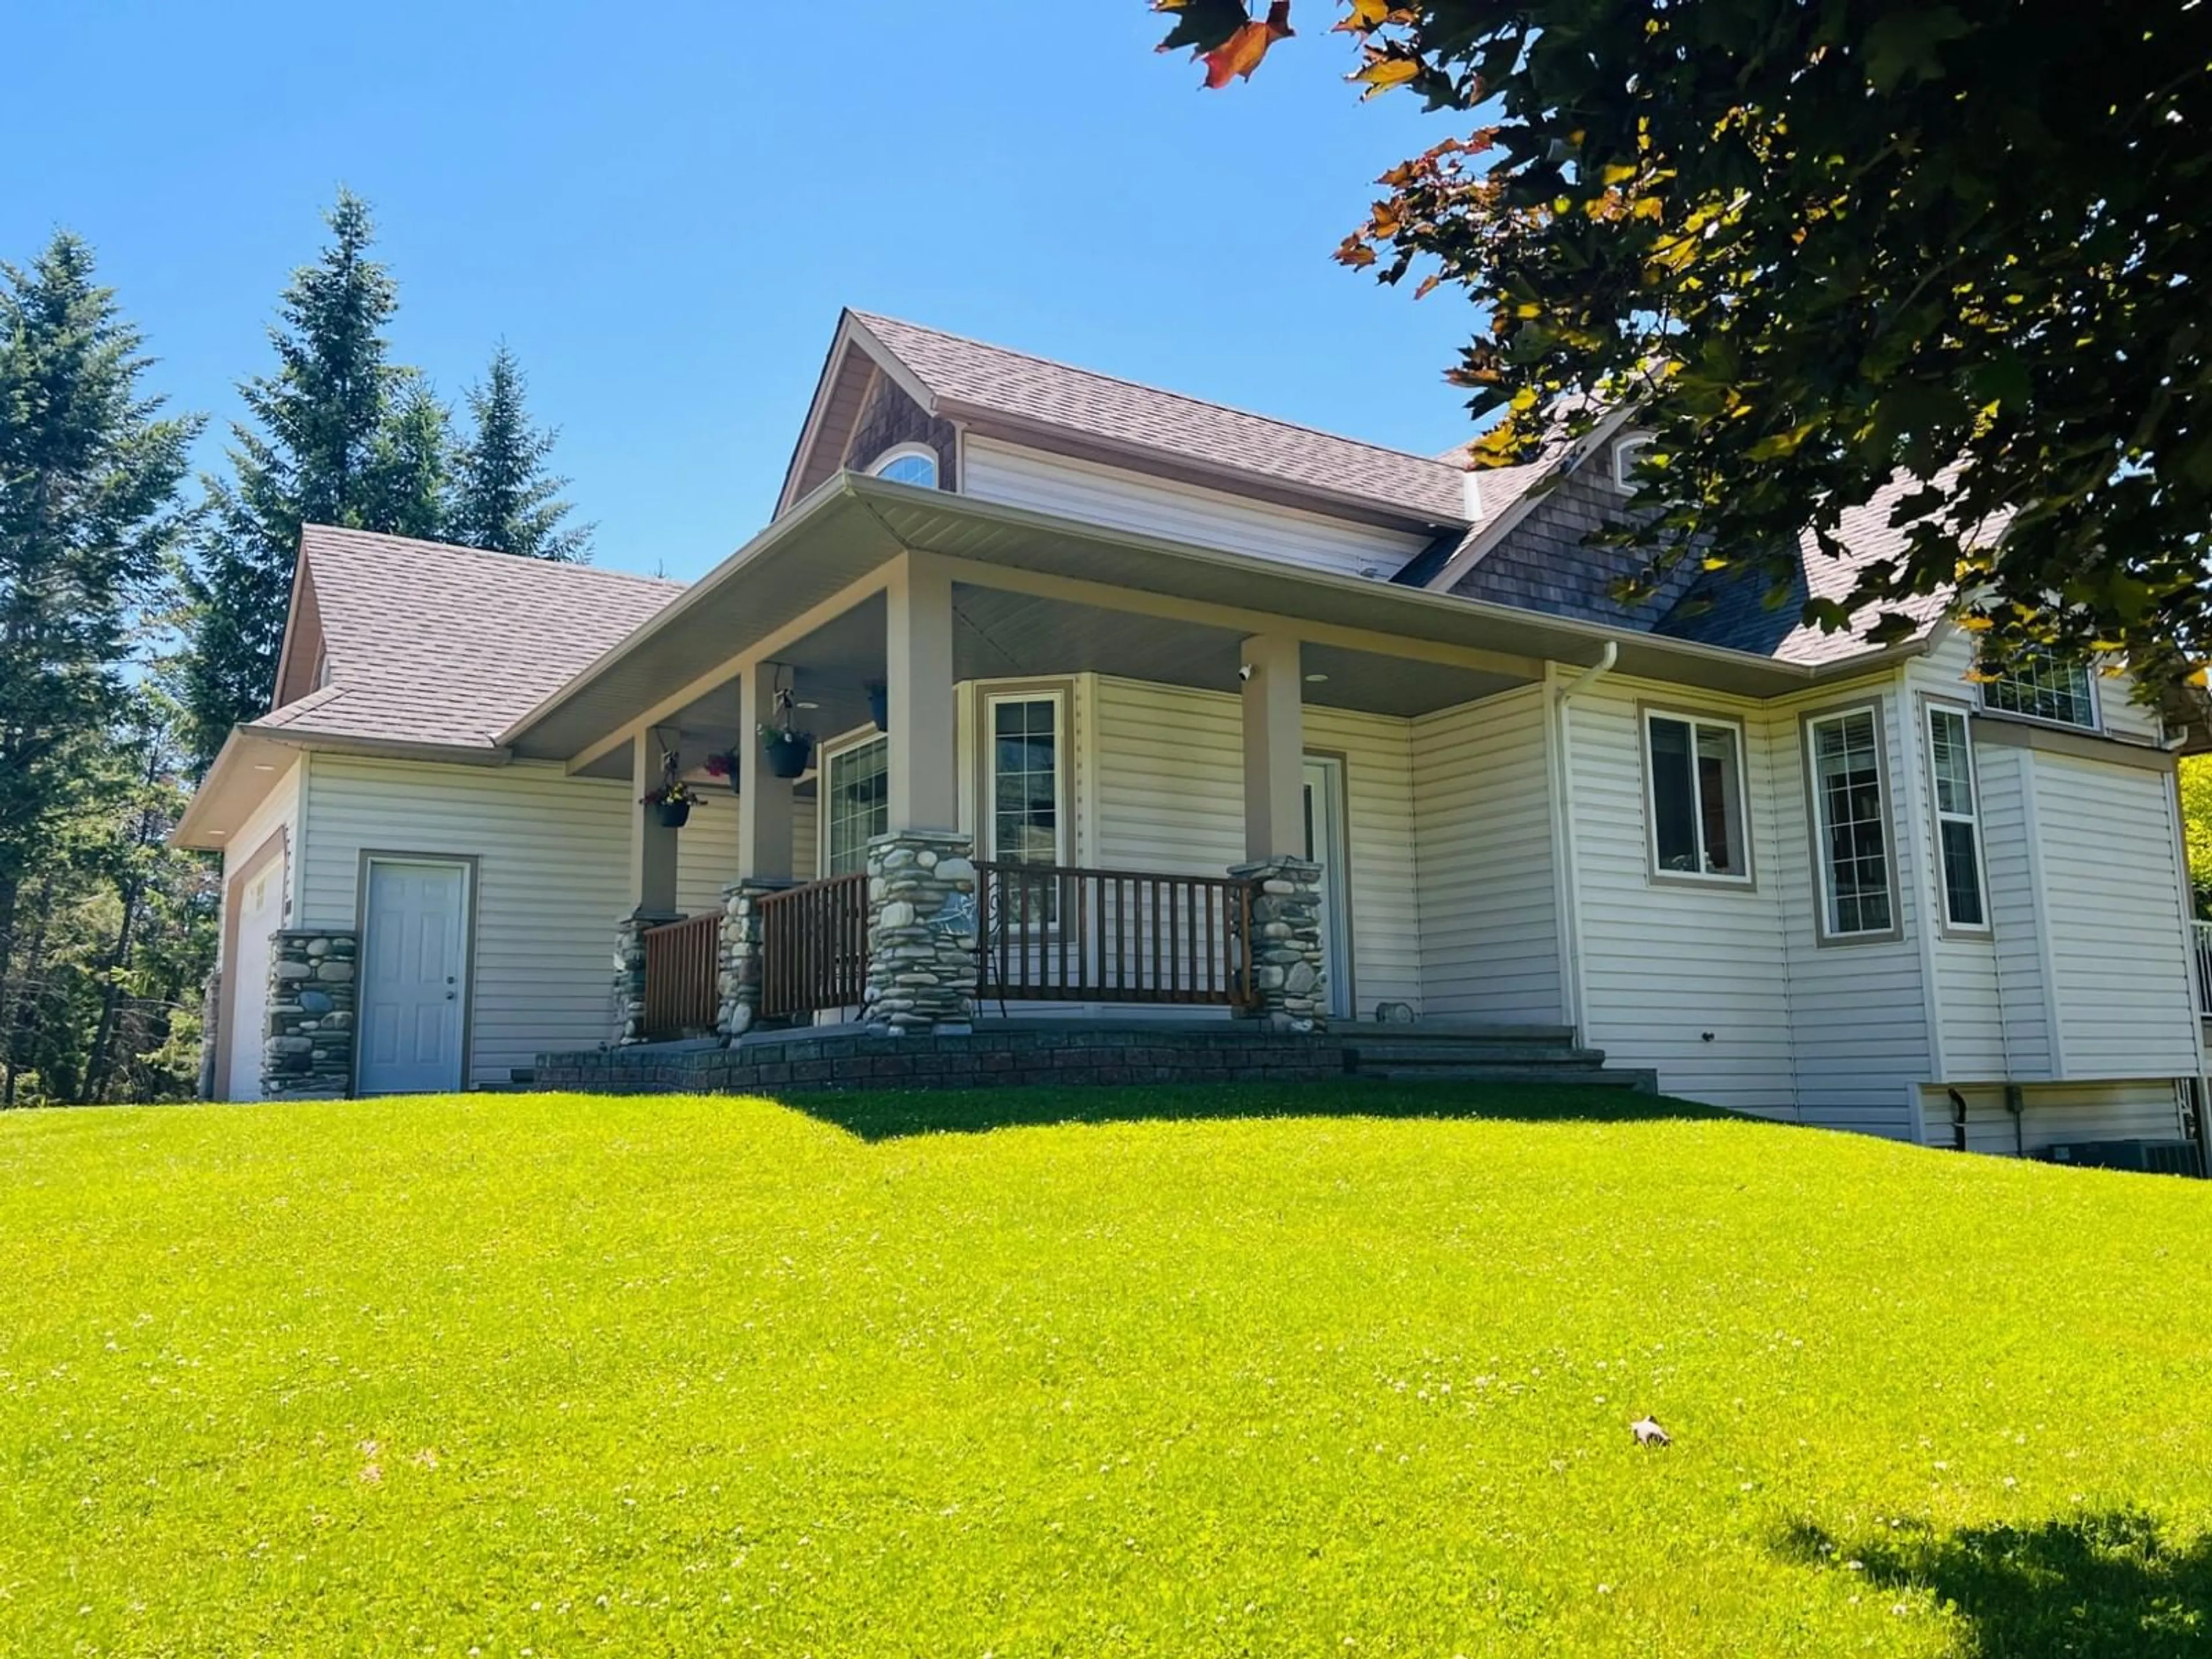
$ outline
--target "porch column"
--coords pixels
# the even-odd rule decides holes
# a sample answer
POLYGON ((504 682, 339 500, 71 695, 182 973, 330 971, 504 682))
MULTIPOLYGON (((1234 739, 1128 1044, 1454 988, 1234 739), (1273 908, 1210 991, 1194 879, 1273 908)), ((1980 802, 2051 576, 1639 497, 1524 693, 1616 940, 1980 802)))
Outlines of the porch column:
POLYGON ((659 781, 659 754, 652 732, 641 730, 632 738, 631 829, 629 891, 630 909, 619 921, 613 962, 615 1013, 613 1039, 618 1044, 643 1041, 645 1000, 645 933, 650 927, 677 919, 678 830, 662 825, 655 811, 638 803, 659 781))
POLYGON ((772 663, 763 661, 746 665, 739 678, 740 694, 738 870, 735 873, 744 880, 787 883, 793 876, 794 831, 794 781, 774 777, 766 764, 759 729, 772 722, 776 670, 772 663))
POLYGON ((1281 1030, 1315 1031, 1326 1026, 1326 957, 1322 947, 1320 866, 1307 857, 1301 650, 1296 637, 1269 634, 1244 640, 1243 696, 1246 860, 1228 872, 1252 885, 1249 983, 1237 1012, 1281 1030))
POLYGON ((1253 862, 1279 856, 1305 857, 1302 669, 1300 643, 1294 636, 1269 635, 1249 637, 1243 644, 1244 678, 1242 685, 1246 860, 1253 862))
POLYGON ((896 1036, 970 1030, 976 977, 975 872, 970 837, 958 831, 951 580, 943 566, 925 555, 902 555, 887 588, 886 681, 889 719, 887 833, 872 839, 866 850, 868 970, 862 1019, 872 1030, 896 1036))

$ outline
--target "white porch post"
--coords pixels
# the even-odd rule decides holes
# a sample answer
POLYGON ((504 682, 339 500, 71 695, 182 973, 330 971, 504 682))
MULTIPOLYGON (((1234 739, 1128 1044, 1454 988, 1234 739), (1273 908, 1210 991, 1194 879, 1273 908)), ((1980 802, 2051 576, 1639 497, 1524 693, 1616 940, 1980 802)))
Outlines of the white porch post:
POLYGON ((659 782, 659 755, 652 731, 641 728, 632 736, 631 837, 629 876, 629 911, 619 922, 613 962, 617 1010, 614 1036, 617 1043, 641 1041, 644 1034, 645 959, 644 934, 652 927, 677 918, 678 830, 662 825, 656 810, 637 803, 659 782))
POLYGON ((1326 963, 1321 937, 1320 866, 1307 857, 1301 647, 1295 635, 1272 634, 1247 637, 1243 645, 1243 706, 1246 861, 1232 867, 1229 874, 1251 884, 1250 981, 1237 1012, 1283 1030, 1310 1033, 1327 1024, 1326 963))
POLYGON ((927 556, 901 555, 887 588, 886 685, 888 702, 887 833, 872 839, 867 849, 868 968, 863 1020, 872 1030, 896 1035, 963 1032, 971 1028, 976 970, 976 873, 969 837, 958 831, 951 580, 946 568, 927 556))
POLYGON ((762 660, 746 665, 740 676, 738 876, 744 879, 787 883, 793 874, 794 781, 774 776, 768 769, 759 730, 773 721, 775 667, 762 660))
POLYGON ((1244 640, 1242 659, 1248 672, 1242 684, 1246 860, 1255 862, 1279 856, 1304 857, 1303 696, 1300 643, 1294 636, 1266 634, 1244 640))

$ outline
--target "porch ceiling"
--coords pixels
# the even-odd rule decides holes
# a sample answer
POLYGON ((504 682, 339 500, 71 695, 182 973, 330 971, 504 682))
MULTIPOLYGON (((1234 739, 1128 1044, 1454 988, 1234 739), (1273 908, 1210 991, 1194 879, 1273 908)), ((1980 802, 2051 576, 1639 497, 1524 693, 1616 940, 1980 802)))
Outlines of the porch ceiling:
MULTIPOLYGON (((645 714, 688 723, 694 711, 674 701, 695 686, 702 723, 734 729, 734 698, 718 720, 719 693, 697 684, 906 550, 954 559, 963 598, 956 668, 962 675, 1061 674, 1083 669, 1233 690, 1241 617, 1307 625, 1333 641, 1307 643, 1305 672, 1328 676, 1308 688, 1311 702, 1407 714, 1468 700, 1525 680, 1514 668, 1544 659, 1588 665, 1616 639, 1621 672, 1758 696, 1802 689, 1813 674, 1801 666, 1395 586, 1299 568, 847 473, 830 480, 501 737, 520 755, 565 760, 645 714), (1353 631, 1514 659, 1482 667, 1408 659, 1379 648, 1353 648, 1343 636, 1353 631), (1009 572, 1012 588, 1034 588, 1039 577, 1083 586, 1083 601, 991 586, 993 570, 1009 572), (1206 622, 1180 619, 1176 606, 1212 614, 1206 622)), ((848 702, 881 665, 882 622, 856 607, 780 654, 825 678, 808 723, 820 733, 849 728, 848 702)))

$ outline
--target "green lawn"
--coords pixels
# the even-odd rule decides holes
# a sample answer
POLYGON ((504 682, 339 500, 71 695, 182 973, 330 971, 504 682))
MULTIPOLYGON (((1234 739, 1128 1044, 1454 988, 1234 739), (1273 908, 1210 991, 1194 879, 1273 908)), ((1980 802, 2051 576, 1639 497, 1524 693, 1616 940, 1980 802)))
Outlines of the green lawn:
POLYGON ((1607 1096, 1431 1088, 877 1099, 799 1108, 756 1100, 508 1096, 271 1107, 98 1109, 0 1117, 0 1653, 993 1656, 2212 1653, 2212 1185, 1960 1158, 1607 1096), (1627 1425, 1651 1413, 1673 1445, 1640 1449, 1627 1425))

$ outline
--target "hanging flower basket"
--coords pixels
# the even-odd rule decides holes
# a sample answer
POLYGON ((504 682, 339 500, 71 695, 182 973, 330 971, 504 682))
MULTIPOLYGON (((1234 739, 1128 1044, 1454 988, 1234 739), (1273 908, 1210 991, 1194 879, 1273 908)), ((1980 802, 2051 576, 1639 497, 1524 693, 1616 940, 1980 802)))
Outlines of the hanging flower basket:
POLYGON ((878 732, 888 732, 888 691, 886 684, 882 681, 870 681, 866 687, 868 707, 873 723, 878 732))
POLYGON ((697 799, 696 791, 680 779, 672 779, 641 798, 641 804, 653 809, 664 828, 680 829, 687 823, 693 805, 697 799))
POLYGON ((739 757, 733 750, 708 756, 704 768, 711 776, 726 780, 732 793, 738 793, 741 788, 739 757))
POLYGON ((811 762, 814 740, 811 734, 787 729, 763 728, 762 734, 764 754, 771 774, 780 779, 797 779, 805 774, 811 762))

